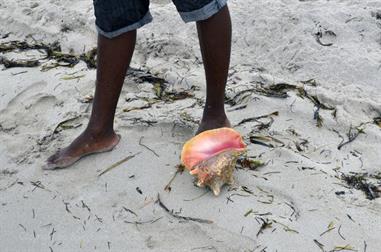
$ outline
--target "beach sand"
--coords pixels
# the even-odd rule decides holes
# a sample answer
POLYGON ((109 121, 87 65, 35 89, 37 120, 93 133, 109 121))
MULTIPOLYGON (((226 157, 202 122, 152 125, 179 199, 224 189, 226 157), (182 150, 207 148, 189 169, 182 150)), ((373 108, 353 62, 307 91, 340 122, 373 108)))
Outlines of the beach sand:
MULTIPOLYGON (((72 141, 86 126, 91 110, 91 97, 94 91, 95 72, 82 61, 71 68, 58 67, 45 71, 40 70, 55 61, 41 60, 42 66, 27 68, 11 68, 0 71, 0 251, 280 251, 359 251, 376 252, 381 250, 381 198, 377 198, 381 184, 381 1, 331 1, 231 0, 229 4, 234 28, 231 65, 227 89, 226 106, 230 120, 248 144, 248 156, 266 165, 255 169, 236 169, 234 186, 224 188, 219 197, 193 185, 193 178, 187 172, 179 173, 170 185, 171 190, 163 190, 176 172, 183 143, 193 136, 200 118, 205 91, 204 73, 194 24, 183 24, 170 0, 157 0, 150 3, 154 22, 139 30, 136 51, 122 91, 116 115, 116 130, 122 137, 120 144, 111 152, 86 157, 68 169, 49 171, 41 170, 46 158, 72 141), (105 169, 129 156, 133 157, 100 176, 105 169), (262 119, 246 120, 265 115, 262 119)), ((89 51, 96 46, 96 32, 91 1, 0 0, 0 45, 11 40, 48 43, 59 42, 63 52, 77 54, 89 51)), ((5 59, 41 59, 45 53, 35 50, 13 51, 0 54, 5 59)))

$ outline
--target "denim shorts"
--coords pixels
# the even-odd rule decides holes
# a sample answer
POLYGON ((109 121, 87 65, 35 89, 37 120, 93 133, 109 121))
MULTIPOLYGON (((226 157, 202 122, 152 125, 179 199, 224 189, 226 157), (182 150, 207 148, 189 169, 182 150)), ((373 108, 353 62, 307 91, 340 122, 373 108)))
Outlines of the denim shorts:
MULTIPOLYGON (((108 38, 112 38, 120 35, 126 32, 137 29, 152 21, 152 17, 149 10, 149 0, 93 0, 96 20, 96 26, 99 33, 108 38)), ((184 22, 198 21, 207 19, 216 13, 226 5, 227 0, 172 0, 184 22)))

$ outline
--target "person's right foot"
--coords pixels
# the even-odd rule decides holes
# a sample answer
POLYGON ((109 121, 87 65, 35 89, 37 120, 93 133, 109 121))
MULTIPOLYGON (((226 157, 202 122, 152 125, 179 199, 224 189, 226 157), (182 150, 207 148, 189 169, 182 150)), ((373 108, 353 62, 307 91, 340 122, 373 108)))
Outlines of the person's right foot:
POLYGON ((43 168, 49 170, 59 168, 65 168, 72 165, 84 156, 96 153, 110 151, 119 143, 120 139, 120 135, 118 135, 113 132, 107 135, 98 135, 85 131, 78 137, 67 147, 63 149, 58 151, 53 155, 47 159, 46 164, 43 168))

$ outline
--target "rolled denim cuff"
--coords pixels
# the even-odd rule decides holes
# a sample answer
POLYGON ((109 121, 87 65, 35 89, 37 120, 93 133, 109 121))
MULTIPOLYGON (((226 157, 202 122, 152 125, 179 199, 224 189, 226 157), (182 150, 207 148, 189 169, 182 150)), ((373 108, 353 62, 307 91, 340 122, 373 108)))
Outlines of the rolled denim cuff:
POLYGON ((184 22, 188 23, 189 22, 199 21, 207 19, 212 16, 219 12, 227 3, 227 0, 213 0, 212 2, 199 9, 193 11, 187 12, 179 12, 180 15, 184 22))
POLYGON ((97 28, 98 33, 110 39, 113 38, 114 38, 124 33, 140 28, 149 23, 153 20, 152 16, 149 11, 148 11, 142 19, 135 23, 119 29, 115 31, 110 32, 106 32, 96 25, 96 30, 97 28))

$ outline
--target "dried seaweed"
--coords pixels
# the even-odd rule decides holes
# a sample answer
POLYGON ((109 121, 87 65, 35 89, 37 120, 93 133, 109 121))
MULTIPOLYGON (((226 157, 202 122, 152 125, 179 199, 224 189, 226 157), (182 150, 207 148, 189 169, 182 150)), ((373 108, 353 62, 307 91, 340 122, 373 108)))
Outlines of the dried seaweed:
POLYGON ((143 194, 142 190, 138 187, 136 187, 136 191, 140 194, 142 195, 143 194))
POLYGON ((237 127, 248 122, 258 121, 259 119, 268 118, 272 118, 272 116, 278 116, 280 112, 276 111, 274 112, 273 112, 269 114, 258 116, 254 117, 246 118, 242 120, 237 124, 233 127, 237 127))
POLYGON ((27 232, 27 230, 24 225, 20 224, 17 224, 25 231, 23 232, 27 232))
POLYGON ((285 202, 284 203, 284 204, 290 207, 292 211, 291 215, 289 216, 292 217, 294 216, 295 220, 298 220, 299 216, 300 218, 300 213, 296 208, 294 205, 294 202, 289 202, 291 203, 285 202))
POLYGON ((53 235, 57 232, 54 228, 53 226, 51 233, 49 234, 50 238, 51 241, 53 239, 53 235))
MULTIPOLYGON (((317 126, 320 127, 323 125, 323 119, 320 113, 320 109, 327 110, 333 110, 333 116, 335 116, 335 107, 331 106, 320 101, 317 96, 309 94, 303 86, 299 86, 286 83, 278 83, 271 85, 265 85, 261 83, 255 87, 237 92, 232 98, 225 97, 225 103, 234 106, 240 103, 239 100, 244 95, 250 95, 253 93, 257 93, 269 97, 281 98, 285 98, 289 97, 288 94, 289 91, 295 91, 299 97, 308 99, 314 104, 316 108, 314 112, 314 118, 317 122, 317 126)), ((257 121, 264 117, 253 117, 244 119, 234 126, 239 126, 243 124, 248 122, 257 121)), ((302 82, 305 86, 306 85, 316 86, 316 81, 312 79, 302 82)), ((259 126, 268 127, 271 125, 271 121, 269 124, 263 124, 259 126)), ((245 108, 247 106, 245 105, 239 107, 239 109, 245 108)), ((271 114, 267 116, 278 115, 276 114, 271 114)))
POLYGON ((61 131, 67 129, 76 128, 81 126, 82 125, 81 123, 75 124, 69 124, 74 121, 82 116, 78 115, 80 116, 75 116, 71 118, 64 120, 57 124, 57 125, 53 131, 53 134, 59 133, 61 131))
POLYGON ((310 100, 314 105, 320 109, 327 110, 334 110, 335 108, 329 105, 323 103, 319 100, 317 96, 309 94, 306 89, 299 87, 298 90, 299 94, 298 92, 299 97, 304 98, 306 98, 310 100))
MULTIPOLYGON (((157 76, 156 76, 148 71, 144 71, 140 69, 134 68, 129 68, 127 74, 127 76, 134 78, 135 82, 138 83, 142 83, 147 82, 153 84, 159 84, 163 86, 159 87, 164 90, 166 88, 164 84, 164 83, 168 82, 166 80, 157 76)), ((161 93, 161 92, 162 91, 158 92, 161 93)))
POLYGON ((177 214, 172 211, 174 210, 169 210, 169 208, 165 205, 163 203, 160 199, 160 195, 158 194, 157 198, 156 203, 158 203, 161 208, 165 210, 168 214, 177 219, 179 219, 187 221, 192 221, 200 223, 208 224, 212 224, 213 222, 214 221, 203 219, 191 217, 182 216, 177 214))
POLYGON ((225 97, 225 103, 231 106, 235 106, 241 103, 244 98, 245 98, 252 95, 256 90, 255 88, 251 88, 253 89, 248 89, 237 92, 234 96, 230 98, 226 96, 225 97), (244 95, 245 95, 243 99, 242 97, 244 95))
POLYGON ((246 217, 250 215, 250 214, 254 212, 253 209, 251 209, 247 211, 244 215, 244 217, 246 217))
POLYGON ((40 189, 49 191, 50 193, 50 190, 45 187, 42 183, 41 181, 31 181, 30 183, 35 187, 31 190, 34 191, 35 191, 36 188, 40 188, 40 189))
POLYGON ((261 122, 253 127, 252 131, 249 133, 258 133, 264 130, 265 130, 269 129, 274 122, 274 119, 269 117, 270 121, 266 123, 262 122, 261 122))
POLYGON ((25 41, 9 41, 11 42, 0 43, 0 53, 4 53, 14 51, 18 51, 37 50, 45 52, 45 56, 40 60, 25 61, 25 60, 10 60, 3 58, 0 60, 0 64, 4 64, 5 68, 18 67, 35 67, 41 65, 41 60, 56 60, 56 64, 44 66, 42 70, 48 70, 55 67, 59 66, 66 67, 72 67, 76 65, 81 61, 85 62, 88 68, 91 69, 96 68, 96 58, 97 50, 98 49, 94 48, 87 52, 78 55, 71 53, 64 53, 62 52, 60 44, 56 42, 50 44, 46 44, 41 42, 36 42, 32 44, 25 41))
POLYGON ((327 230, 320 234, 320 238, 321 237, 327 233, 328 233, 336 228, 337 227, 335 227, 333 222, 329 223, 329 224, 327 228, 327 230))
POLYGON ((299 88, 295 85, 290 84, 286 83, 279 83, 271 85, 264 87, 266 86, 261 85, 260 87, 256 89, 256 92, 262 95, 269 97, 281 98, 285 98, 289 97, 287 93, 289 91, 298 89, 299 88))
POLYGON ((342 251, 357 251, 356 249, 351 246, 351 245, 348 244, 344 246, 335 246, 333 250, 329 251, 331 252, 342 251))
POLYGON ((317 81, 314 79, 307 79, 309 80, 301 81, 302 85, 303 84, 315 87, 317 86, 317 81))
POLYGON ((188 113, 185 111, 184 111, 179 114, 181 115, 179 115, 181 120, 185 122, 189 122, 194 124, 198 124, 200 122, 194 118, 188 113))
POLYGON ((3 64, 6 69, 16 67, 36 67, 40 65, 40 62, 37 60, 11 60, 7 59, 4 57, 0 57, 0 64, 3 64))
POLYGON ((89 206, 82 200, 81 199, 82 208, 84 208, 88 210, 88 212, 91 212, 91 210, 89 206))
POLYGON ((320 107, 317 107, 314 113, 314 120, 316 120, 316 126, 320 128, 321 127, 323 126, 323 119, 320 114, 319 111, 320 113, 320 107))
POLYGON ((364 133, 364 129, 360 127, 364 124, 362 124, 359 126, 354 128, 351 126, 348 133, 347 134, 348 140, 346 141, 345 142, 343 138, 342 141, 338 146, 338 150, 339 150, 344 146, 354 141, 360 134, 364 133), (356 130, 355 132, 353 131, 356 130))
POLYGON ((258 168, 267 165, 262 161, 251 158, 247 156, 243 156, 245 157, 240 157, 237 161, 237 168, 240 169, 244 169, 255 170, 258 168))
POLYGON ((249 139, 251 143, 260 145, 271 148, 280 147, 282 147, 286 145, 281 141, 271 136, 267 135, 268 136, 256 135, 251 135, 250 134, 249 139))
POLYGON ((198 250, 203 250, 201 251, 209 250, 218 251, 218 249, 214 246, 201 246, 203 247, 199 247, 191 248, 191 251, 198 250))
POLYGON ((165 92, 155 99, 149 99, 141 98, 147 103, 139 107, 131 107, 123 109, 123 112, 128 112, 132 111, 139 110, 147 109, 153 107, 151 106, 160 102, 170 103, 179 100, 181 100, 189 98, 194 98, 194 94, 190 90, 186 90, 184 91, 177 92, 173 91, 169 92, 165 92))
POLYGON ((246 197, 250 197, 250 195, 246 195, 238 193, 232 193, 232 194, 226 197, 227 201, 226 204, 228 204, 230 202, 235 202, 231 199, 233 196, 246 197))
POLYGON ((0 175, 6 176, 10 176, 14 175, 18 173, 18 170, 11 170, 7 168, 6 169, 0 170, 0 175))
POLYGON ((280 221, 273 220, 273 222, 282 226, 283 226, 284 231, 289 232, 295 233, 298 234, 300 233, 298 231, 291 228, 284 224, 279 222, 280 221))
POLYGON ((11 72, 12 76, 14 76, 22 74, 29 72, 27 71, 20 71, 22 72, 12 73, 11 72))
POLYGON ((136 216, 137 218, 138 216, 135 212, 130 209, 127 208, 123 206, 122 208, 127 212, 128 212, 136 216))
POLYGON ((290 84, 286 83, 278 83, 271 85, 266 86, 262 83, 258 83, 258 85, 254 88, 252 88, 240 91, 236 93, 233 97, 229 98, 230 97, 225 97, 225 103, 230 105, 233 106, 240 104, 242 100, 248 96, 250 96, 254 93, 265 96, 270 97, 281 98, 283 99, 289 97, 287 93, 287 92, 292 90, 296 90, 300 88, 295 85, 290 84))
POLYGON ((142 143, 142 141, 144 137, 145 136, 141 136, 140 140, 139 141, 139 145, 144 147, 153 153, 156 157, 160 157, 154 150, 147 146, 142 143))
POLYGON ((246 186, 241 186, 241 190, 249 194, 253 195, 254 193, 246 186))
POLYGON ((259 200, 257 198, 257 202, 259 202, 263 204, 272 204, 274 201, 274 196, 269 194, 265 195, 269 198, 269 201, 265 201, 259 200))
POLYGON ((178 92, 172 91, 166 91, 162 94, 161 99, 162 100, 163 100, 166 102, 171 102, 179 100, 181 100, 189 98, 194 98, 194 94, 193 91, 195 90, 195 86, 192 86, 190 89, 178 92))
POLYGON ((82 78, 86 76, 87 75, 83 74, 81 75, 76 75, 78 76, 73 75, 71 76, 69 75, 61 77, 61 80, 71 80, 78 79, 82 78))
POLYGON ((140 152, 137 153, 133 155, 131 155, 115 163, 107 168, 98 175, 98 177, 99 177, 113 169, 118 166, 131 159, 140 154, 140 152))
POLYGON ((9 37, 9 35, 13 34, 10 32, 3 34, 0 35, 1 39, 4 39, 9 37))
POLYGON ((128 112, 136 110, 140 110, 150 108, 153 106, 151 105, 155 103, 153 102, 154 103, 149 103, 139 107, 132 107, 123 109, 123 112, 128 112))
POLYGON ((377 186, 367 181, 367 177, 369 177, 377 179, 381 180, 378 175, 369 176, 367 173, 353 173, 349 175, 342 174, 342 179, 351 187, 364 192, 366 196, 367 199, 372 200, 381 197, 381 193, 380 186, 377 186))
POLYGON ((256 219, 262 221, 261 227, 260 228, 256 235, 257 238, 260 234, 262 234, 264 230, 272 227, 272 222, 270 222, 267 218, 266 220, 262 218, 258 217, 256 217, 256 219))
POLYGON ((91 50, 80 55, 79 57, 82 61, 86 63, 87 67, 90 69, 95 69, 97 66, 96 62, 97 48, 96 48, 91 49, 91 50))
POLYGON ((190 87, 190 89, 182 91, 176 92, 178 91, 171 91, 167 90, 168 88, 168 83, 165 79, 160 77, 153 74, 149 71, 145 71, 140 69, 130 68, 126 76, 133 78, 136 83, 142 83, 147 82, 152 84, 154 92, 158 100, 166 102, 172 102, 178 100, 182 100, 188 98, 193 98, 194 96, 193 91, 198 90, 198 87, 194 86, 190 87))
POLYGON ((319 247, 322 252, 325 252, 324 247, 324 245, 317 240, 315 239, 313 240, 315 244, 319 247))
POLYGON ((22 51, 29 50, 55 50, 59 51, 61 50, 59 45, 57 42, 52 44, 46 45, 48 44, 39 43, 29 44, 28 42, 24 41, 8 41, 10 42, 1 43, 0 46, 0 53, 4 53, 9 52, 16 50, 22 51))
POLYGON ((338 229, 338 233, 340 237, 344 240, 346 240, 344 236, 343 236, 341 232, 341 226, 342 228, 341 224, 338 229))
POLYGON ((128 121, 132 121, 133 124, 145 124, 149 126, 151 126, 159 122, 155 120, 149 120, 141 118, 123 118, 123 120, 128 121))
POLYGON ((373 121, 377 126, 381 127, 381 117, 377 117, 373 119, 373 121))
POLYGON ((204 192, 198 196, 195 197, 191 199, 184 199, 184 201, 193 201, 200 198, 209 193, 210 192, 206 191, 204 192))
POLYGON ((160 217, 152 220, 146 221, 126 221, 125 219, 124 223, 131 224, 139 225, 148 224, 152 224, 163 218, 164 217, 160 217))
POLYGON ((154 87, 155 93, 157 97, 160 101, 168 102, 172 102, 189 98, 194 98, 194 94, 193 91, 197 89, 196 88, 195 86, 192 86, 190 89, 181 91, 168 91, 163 89, 159 89, 159 86, 162 87, 159 85, 155 85, 154 87))
POLYGON ((247 105, 243 105, 230 109, 229 109, 226 111, 231 112, 244 109, 247 108, 247 105))
POLYGON ((185 168, 184 166, 180 164, 181 165, 177 165, 176 167, 177 169, 174 175, 173 176, 164 188, 165 191, 170 192, 172 188, 171 187, 171 183, 173 182, 177 175, 178 174, 183 172, 185 168))
POLYGON ((301 139, 300 138, 301 142, 297 142, 297 141, 294 142, 296 149, 300 152, 301 152, 305 151, 308 147, 308 145, 309 141, 306 139, 301 139))
POLYGON ((356 223, 352 217, 348 214, 347 213, 347 217, 353 222, 356 223))
MULTIPOLYGON (((327 105, 323 103, 314 95, 310 95, 304 87, 302 87, 286 83, 278 83, 273 85, 267 86, 262 85, 258 88, 247 90, 246 91, 254 91, 262 95, 270 97, 283 98, 287 98, 288 96, 287 91, 297 91, 298 96, 302 98, 306 98, 312 102, 315 105, 316 109, 314 113, 314 119, 317 120, 317 126, 321 128, 323 120, 319 113, 320 109, 329 110, 334 110, 335 108, 331 106, 327 105)), ((301 83, 313 85, 311 86, 316 86, 316 82, 313 80, 309 80, 301 83)))

